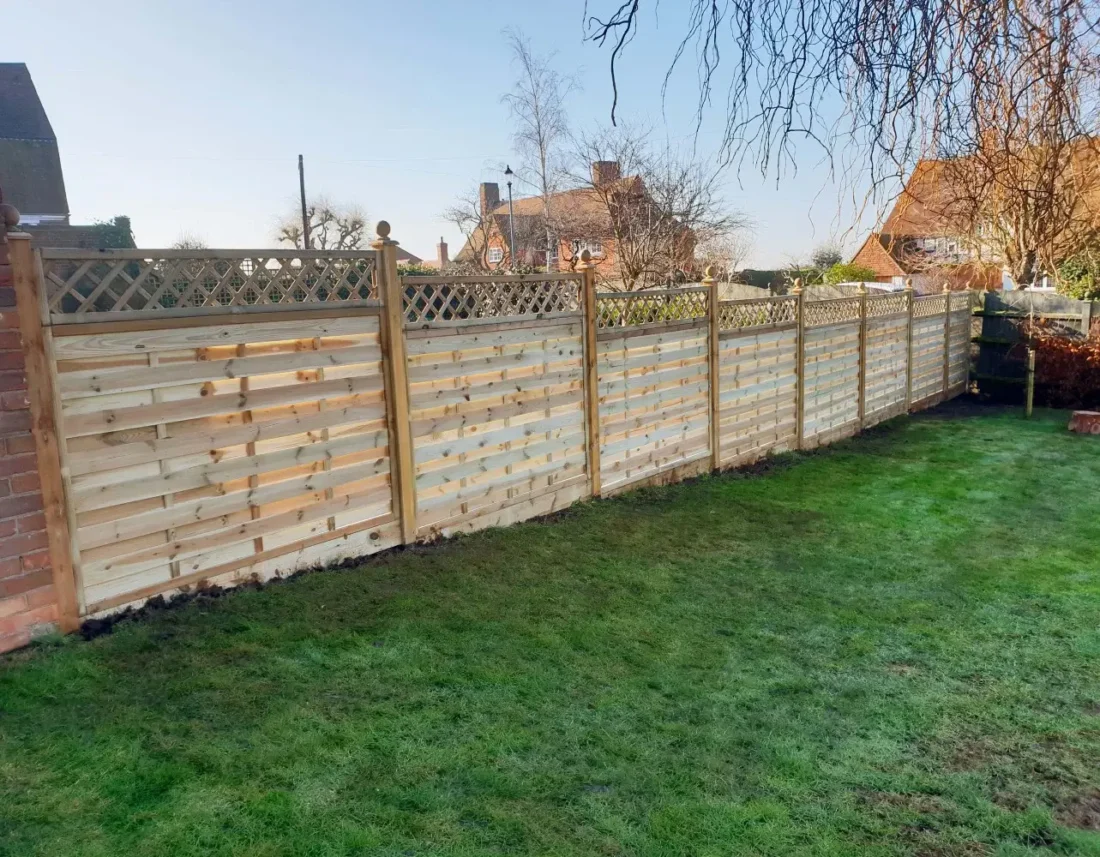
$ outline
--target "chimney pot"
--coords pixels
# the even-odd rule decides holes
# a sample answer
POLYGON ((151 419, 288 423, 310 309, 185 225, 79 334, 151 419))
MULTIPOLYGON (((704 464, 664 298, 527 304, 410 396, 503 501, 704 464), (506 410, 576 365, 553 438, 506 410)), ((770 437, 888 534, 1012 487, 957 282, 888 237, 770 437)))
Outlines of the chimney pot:
POLYGON ((447 244, 441 235, 437 250, 437 257, 441 268, 445 266, 449 263, 448 248, 447 244))
POLYGON ((494 182, 480 183, 479 192, 480 212, 483 217, 487 216, 500 205, 500 194, 499 185, 494 182))
POLYGON ((597 187, 612 183, 621 179, 621 167, 619 161, 596 161, 591 164, 591 173, 593 185, 597 187))

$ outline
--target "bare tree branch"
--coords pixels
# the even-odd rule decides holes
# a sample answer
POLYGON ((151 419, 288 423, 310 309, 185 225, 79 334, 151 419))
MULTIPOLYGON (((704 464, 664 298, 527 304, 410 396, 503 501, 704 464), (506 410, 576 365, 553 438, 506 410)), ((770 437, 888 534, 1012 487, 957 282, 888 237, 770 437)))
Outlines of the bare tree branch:
POLYGON ((647 132, 625 126, 581 137, 575 142, 577 164, 603 163, 614 165, 618 174, 610 181, 593 174, 575 174, 574 179, 588 188, 587 198, 595 203, 587 217, 600 221, 593 226, 602 230, 588 234, 605 235, 609 229, 614 242, 614 261, 620 281, 628 289, 649 287, 694 274, 696 245, 720 241, 750 226, 749 218, 728 208, 720 194, 721 167, 707 167, 699 160, 684 156, 669 148, 654 148, 647 132))
POLYGON ((560 230, 555 222, 551 204, 552 197, 560 188, 560 182, 564 173, 563 150, 569 131, 565 106, 567 98, 577 89, 576 81, 559 74, 552 66, 553 56, 539 56, 533 52, 530 42, 520 32, 508 31, 507 36, 517 74, 513 90, 502 97, 508 107, 514 124, 514 146, 522 160, 517 176, 533 187, 542 200, 545 250, 549 256, 559 243, 560 230))
MULTIPOLYGON (((355 250, 365 248, 368 239, 366 214, 357 206, 337 206, 322 198, 308 204, 307 215, 309 226, 308 246, 321 250, 355 250)), ((277 227, 276 241, 301 249, 308 245, 303 238, 303 228, 300 214, 296 212, 283 218, 277 227)))

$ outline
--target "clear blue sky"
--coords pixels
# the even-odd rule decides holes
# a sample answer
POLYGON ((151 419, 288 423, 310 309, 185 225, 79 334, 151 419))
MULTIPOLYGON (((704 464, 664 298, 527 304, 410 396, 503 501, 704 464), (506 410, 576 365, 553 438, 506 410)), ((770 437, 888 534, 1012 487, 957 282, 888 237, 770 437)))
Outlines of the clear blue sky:
MULTIPOLYGON (((0 60, 27 62, 58 137, 74 223, 129 214, 140 246, 165 246, 188 232, 217 247, 272 247, 276 221, 296 206, 298 152, 305 154, 308 192, 364 207, 372 219, 389 219, 395 237, 411 252, 431 259, 440 234, 457 250, 461 236, 439 216, 453 199, 479 181, 500 180, 496 165, 513 159, 508 113, 500 99, 514 77, 501 33, 508 26, 525 32, 538 52, 556 51, 559 70, 578 75, 584 88, 571 102, 571 122, 582 129, 607 121, 611 102, 607 51, 583 41, 583 0, 456 3, 452 0, 268 2, 168 2, 41 0, 35 3, 6 3, 0 60)), ((817 151, 807 148, 798 154, 798 174, 776 181, 749 170, 728 175, 726 200, 756 220, 755 250, 749 263, 764 268, 803 254, 851 225, 851 209, 838 213, 838 194, 817 151)), ((622 114, 676 141, 691 142, 696 89, 694 62, 685 62, 662 102, 660 86, 684 21, 672 4, 664 3, 631 47, 619 72, 622 114)), ((698 142, 701 150, 713 149, 721 116, 721 97, 698 142)), ((846 237, 849 250, 862 238, 862 227, 846 237)), ((596 9, 618 0, 590 0, 596 9)))

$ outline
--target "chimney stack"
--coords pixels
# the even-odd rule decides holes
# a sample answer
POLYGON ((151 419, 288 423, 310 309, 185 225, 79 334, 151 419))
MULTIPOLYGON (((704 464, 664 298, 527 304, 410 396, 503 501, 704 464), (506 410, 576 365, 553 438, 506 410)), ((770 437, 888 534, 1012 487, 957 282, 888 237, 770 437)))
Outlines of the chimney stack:
POLYGON ((595 187, 600 187, 621 180, 621 167, 619 161, 597 161, 591 163, 591 170, 592 182, 595 187))
POLYGON ((499 184, 492 182, 481 183, 479 188, 480 212, 483 217, 488 215, 500 205, 500 197, 499 184))
POLYGON ((437 258, 441 269, 449 263, 448 248, 447 244, 441 236, 437 249, 437 258))

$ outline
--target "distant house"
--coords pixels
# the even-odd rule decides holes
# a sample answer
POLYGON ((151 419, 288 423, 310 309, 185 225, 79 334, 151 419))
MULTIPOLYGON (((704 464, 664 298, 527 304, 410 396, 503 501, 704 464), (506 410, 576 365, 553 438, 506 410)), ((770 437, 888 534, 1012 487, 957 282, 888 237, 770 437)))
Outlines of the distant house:
POLYGON ((448 245, 441 236, 437 248, 437 255, 435 259, 421 259, 416 262, 419 266, 428 269, 443 270, 451 264, 448 251, 448 245))
POLYGON ((72 224, 57 140, 26 65, 22 63, 0 63, 0 190, 4 201, 14 205, 21 213, 20 227, 33 235, 35 246, 98 249, 102 240, 100 230, 93 226, 72 224))
POLYGON ((910 277, 918 291, 938 291, 946 281, 953 285, 980 288, 1000 288, 1002 277, 1000 266, 982 262, 964 237, 968 231, 947 174, 947 160, 921 160, 916 166, 880 230, 870 233, 852 259, 852 263, 875 271, 877 281, 901 285, 910 277))
MULTIPOLYGON (((622 177, 620 163, 613 161, 599 161, 591 164, 591 186, 572 189, 552 194, 549 199, 552 227, 551 247, 547 247, 547 228, 544 199, 538 196, 515 199, 510 214, 508 200, 502 200, 498 183, 482 183, 479 189, 480 223, 455 258, 456 263, 475 263, 490 270, 506 270, 513 267, 513 259, 520 266, 545 267, 552 271, 567 271, 574 268, 582 252, 587 249, 599 275, 609 280, 617 277, 618 246, 612 212, 621 212, 620 217, 636 217, 640 211, 651 217, 662 217, 639 176, 622 177), (517 247, 510 247, 513 230, 517 247)), ((678 266, 685 271, 694 265, 694 237, 690 229, 682 228, 678 266)))

